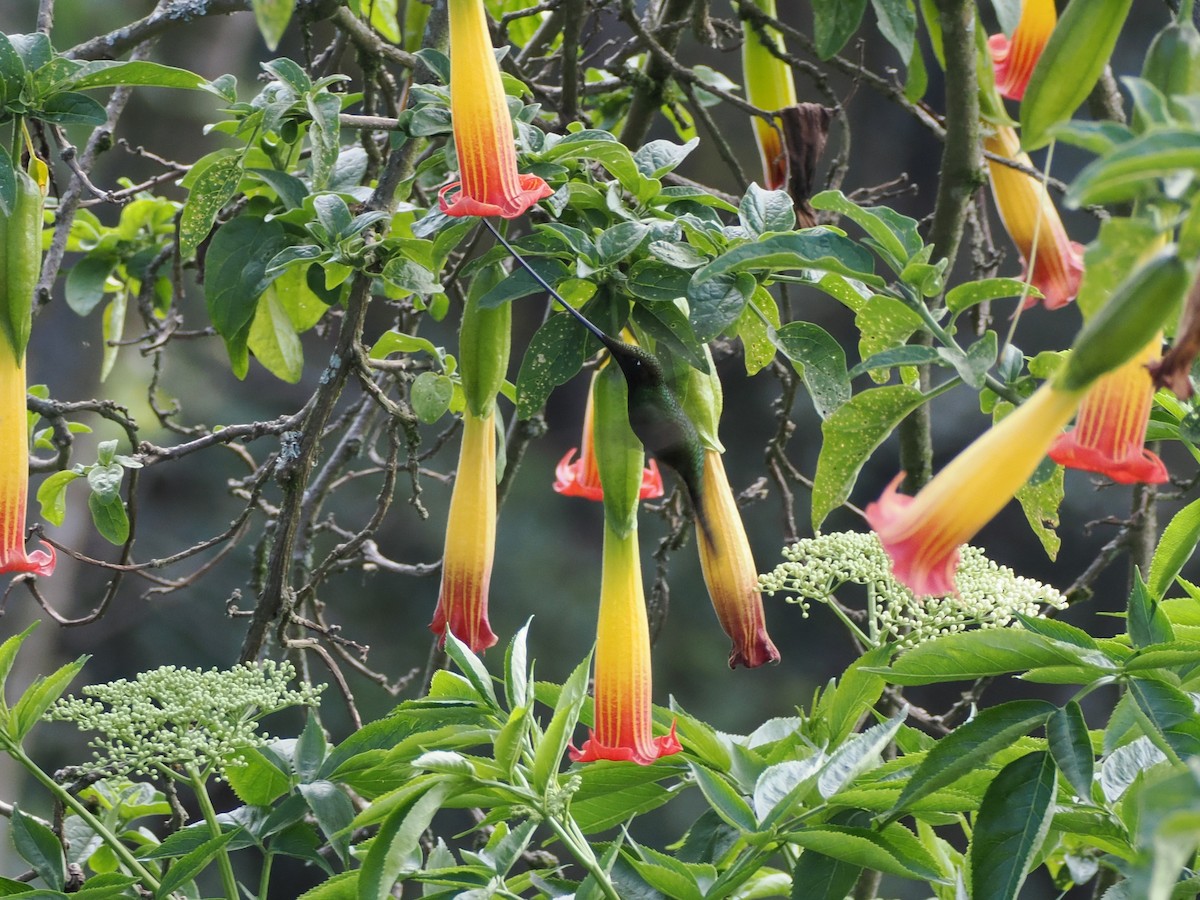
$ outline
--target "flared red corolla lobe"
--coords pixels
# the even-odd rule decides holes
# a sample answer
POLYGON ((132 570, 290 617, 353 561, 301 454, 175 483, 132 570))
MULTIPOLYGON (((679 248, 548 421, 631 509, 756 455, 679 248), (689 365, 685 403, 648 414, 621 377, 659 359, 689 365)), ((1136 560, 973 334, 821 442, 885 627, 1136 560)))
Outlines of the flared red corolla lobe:
POLYGON ((989 38, 988 43, 994 67, 996 87, 1003 96, 1018 101, 1022 99, 1034 68, 1057 22, 1057 14, 1054 0, 1024 0, 1020 19, 1011 39, 1000 33, 989 38))
POLYGON ((1147 366, 1161 357, 1161 336, 1156 336, 1136 356, 1118 368, 1102 376, 1089 388, 1078 413, 1074 429, 1056 438, 1049 451, 1050 457, 1063 466, 1100 473, 1119 483, 1164 483, 1170 476, 1159 456, 1145 448, 1145 436, 1155 389, 1147 366))
POLYGON ((447 629, 478 654, 498 641, 488 622, 488 593, 494 554, 496 531, 495 411, 481 417, 474 416, 469 409, 464 411, 462 442, 448 517, 440 594, 430 630, 444 638, 447 629))
POLYGON ((1074 414, 1082 398, 1082 391, 1065 391, 1046 384, 1016 410, 988 430, 959 455, 913 498, 896 492, 903 472, 889 485, 882 496, 866 508, 867 520, 892 558, 894 577, 918 596, 954 594, 959 548, 987 524, 1025 483, 1047 453, 1048 448, 1074 414))
POLYGON ((42 544, 47 549, 26 553, 25 532, 29 469, 29 448, 25 367, 17 358, 9 341, 0 338, 0 572, 27 573, 50 575, 55 567, 55 553, 52 547, 42 544))
MULTIPOLYGON (((552 489, 565 496, 575 496, 596 501, 603 501, 603 492, 596 460, 594 437, 594 409, 593 390, 589 389, 584 418, 580 448, 572 448, 560 461, 555 469, 556 478, 552 489), (578 451, 578 459, 573 459, 578 451)), ((664 492, 662 476, 656 461, 652 460, 643 471, 639 499, 650 499, 662 496, 664 492)), ((593 387, 597 376, 593 375, 592 383, 593 387)))
MULTIPOLYGON (((748 18, 743 20, 742 64, 748 102, 769 113, 797 105, 797 100, 793 75, 790 65, 778 56, 785 50, 781 34, 767 26, 758 26, 748 18)), ((762 161, 765 187, 771 190, 786 189, 789 167, 779 119, 767 120, 756 116, 752 120, 757 143, 762 161)), ((752 0, 767 16, 776 17, 776 0, 752 0)))
POLYGON ((452 124, 461 180, 446 186, 439 193, 440 208, 448 215, 514 218, 554 192, 544 180, 533 174, 518 174, 512 120, 488 29, 483 0, 449 0, 452 124))
POLYGON ((780 654, 767 633, 756 567, 741 516, 724 468, 721 454, 712 448, 704 450, 703 488, 701 495, 705 518, 712 536, 711 542, 702 528, 697 527, 697 538, 703 575, 718 619, 733 643, 729 658, 730 668, 742 665, 751 668, 779 660, 780 654))
MULTIPOLYGON (((1069 303, 1077 295, 1083 271, 1083 247, 1068 238, 1058 212, 1041 182, 1030 175, 998 161, 987 159, 994 198, 1003 222, 1026 267, 1023 277, 1043 294, 1046 308, 1057 309, 1069 303)), ((1019 140, 1013 128, 997 127, 984 140, 984 146, 991 153, 1014 161, 1032 169, 1032 160, 1020 150, 1019 140)), ((1029 297, 1025 307, 1036 305, 1037 299, 1029 297)))
POLYGON ((653 736, 651 652, 636 528, 620 534, 606 523, 604 535, 601 594, 594 668, 595 727, 581 749, 570 748, 572 761, 584 762, 602 759, 631 761, 644 765, 681 750, 673 725, 669 733, 658 737, 653 736))

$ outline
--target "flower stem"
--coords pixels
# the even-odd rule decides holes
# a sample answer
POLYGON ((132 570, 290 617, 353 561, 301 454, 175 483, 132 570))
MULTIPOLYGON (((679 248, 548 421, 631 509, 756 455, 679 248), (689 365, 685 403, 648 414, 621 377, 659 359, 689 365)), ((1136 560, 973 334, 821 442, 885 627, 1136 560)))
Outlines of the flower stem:
POLYGON ((598 886, 608 900, 621 900, 620 896, 599 863, 586 840, 577 838, 571 820, 563 821, 550 815, 547 820, 552 829, 577 860, 596 881, 598 886))
MULTIPOLYGON (((188 778, 197 799, 198 804, 214 838, 222 836, 221 824, 217 821, 216 813, 206 789, 205 778, 193 766, 188 766, 186 770, 188 778)), ((228 900, 239 900, 240 895, 227 847, 222 846, 217 857, 223 884, 228 900)))
POLYGON ((45 772, 29 757, 20 746, 4 740, 2 749, 22 766, 60 802, 88 825, 105 843, 132 874, 139 878, 150 891, 157 892, 160 883, 157 875, 152 872, 95 816, 88 809, 86 805, 45 772))

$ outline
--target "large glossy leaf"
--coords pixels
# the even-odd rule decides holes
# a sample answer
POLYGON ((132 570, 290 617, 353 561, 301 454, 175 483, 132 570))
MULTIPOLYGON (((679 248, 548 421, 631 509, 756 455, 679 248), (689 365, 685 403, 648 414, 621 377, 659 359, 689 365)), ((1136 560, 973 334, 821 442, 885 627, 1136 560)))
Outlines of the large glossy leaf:
POLYGON ((792 362, 793 367, 802 378, 821 419, 827 419, 851 398, 850 378, 847 372, 845 353, 838 342, 820 326, 809 322, 795 321, 786 324, 774 332, 774 344, 792 362))
POLYGON ((1065 200, 1071 206, 1118 203, 1135 199, 1152 188, 1155 180, 1181 172, 1193 172, 1200 168, 1200 132, 1188 130, 1161 129, 1152 131, 1123 145, 1111 153, 1092 162, 1078 176, 1067 193, 1065 200))
POLYGON ((358 897, 362 900, 383 900, 391 896, 397 879, 444 800, 454 787, 454 781, 444 780, 432 784, 429 789, 413 798, 411 802, 394 810, 382 824, 362 865, 358 897))
POLYGON ((843 235, 825 228, 812 228, 806 230, 768 236, 759 240, 739 245, 719 256, 693 275, 694 282, 701 283, 721 275, 742 272, 770 273, 781 271, 807 270, 817 272, 833 272, 881 287, 884 281, 872 274, 873 264, 869 251, 843 235))
POLYGON ((1056 770, 1049 753, 1035 752, 1021 757, 1008 764, 992 782, 985 794, 973 829, 969 858, 973 900, 1015 900, 1047 833, 1053 811, 1052 805, 1056 784, 1056 770))
MULTIPOLYGON (((234 195, 243 173, 243 160, 240 156, 230 155, 217 159, 200 173, 192 185, 180 217, 179 230, 179 252, 183 258, 189 257, 209 233, 218 212, 234 195)), ((269 260, 275 253, 259 249, 260 263, 269 260)), ((257 249, 252 246, 245 249, 253 251, 257 249)), ((245 217, 234 221, 244 221, 245 217)))
POLYGON ((1090 801, 1094 772, 1094 754, 1085 719, 1078 702, 1071 700, 1051 716, 1046 727, 1048 743, 1051 754, 1059 770, 1081 799, 1086 802, 1090 801))
POLYGON ((982 710, 973 718, 940 740, 928 753, 903 790, 890 815, 892 819, 897 818, 917 800, 947 785, 988 762, 995 753, 1009 746, 1017 739, 1042 726, 1058 710, 1053 704, 1038 700, 1019 700, 982 710))
POLYGON ((858 28, 867 5, 867 0, 813 0, 814 30, 816 49, 822 59, 827 59, 839 51, 858 28))
POLYGON ((1193 554, 1200 539, 1200 500, 1196 500, 1186 506, 1174 515, 1162 534, 1152 560, 1147 586, 1148 593, 1152 598, 1162 600, 1176 577, 1193 554))
POLYGON ((1141 678, 1132 678, 1129 682, 1129 691, 1142 718, 1148 727, 1147 736, 1165 752, 1170 749, 1181 761, 1200 754, 1200 719, 1190 695, 1167 683, 1141 678))

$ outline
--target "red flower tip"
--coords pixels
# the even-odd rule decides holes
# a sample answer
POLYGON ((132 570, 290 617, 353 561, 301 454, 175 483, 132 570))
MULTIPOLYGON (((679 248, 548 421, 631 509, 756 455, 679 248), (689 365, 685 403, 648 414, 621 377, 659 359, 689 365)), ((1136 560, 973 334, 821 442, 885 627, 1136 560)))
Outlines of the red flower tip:
POLYGON ((22 547, 17 553, 0 555, 0 573, 30 573, 42 576, 50 576, 54 571, 56 564, 56 552, 53 547, 43 542, 42 545, 45 549, 26 554, 22 547))
POLYGON ((1023 308, 1027 309, 1041 302, 1049 311, 1061 308, 1073 301, 1078 293, 1084 269, 1084 246, 1074 241, 1065 241, 1058 244, 1061 249, 1059 253, 1047 252, 1042 254, 1049 258, 1043 259, 1041 255, 1035 260, 1033 273, 1023 273, 1022 278, 1026 278, 1043 294, 1044 300, 1031 296, 1026 298, 1023 308))
MULTIPOLYGON (((565 496, 573 496, 595 501, 603 501, 603 491, 593 459, 590 466, 584 456, 572 461, 572 457, 576 454, 578 448, 572 448, 558 463, 555 470, 556 479, 553 484, 553 490, 565 496)), ((639 492, 639 499, 650 499, 661 497, 664 492, 663 479, 656 461, 652 459, 643 471, 642 482, 639 492)))
POLYGON ((1162 460, 1154 453, 1144 448, 1135 448, 1133 452, 1122 458, 1113 458, 1098 448, 1082 445, 1076 438, 1076 431, 1072 430, 1056 438, 1048 454, 1055 462, 1066 467, 1089 471, 1105 475, 1115 482, 1123 484, 1145 483, 1160 484, 1169 480, 1169 474, 1162 460))
POLYGON ((536 175, 526 173, 518 175, 520 190, 507 195, 497 191, 494 198, 500 202, 491 202, 470 196, 462 189, 463 185, 461 181, 448 184, 439 191, 439 207, 446 215, 460 217, 468 216, 514 218, 521 215, 539 201, 552 195, 554 191, 543 179, 536 175))
POLYGON ((932 557, 928 552, 933 546, 927 529, 912 527, 913 523, 904 513, 916 498, 898 493, 897 489, 906 474, 902 472, 893 479, 878 500, 869 504, 865 512, 868 523, 876 533, 893 562, 893 576, 918 596, 946 596, 956 594, 955 576, 960 556, 957 545, 947 553, 932 557))
POLYGON ((728 660, 729 668, 733 669, 740 665, 750 668, 754 668, 769 663, 778 663, 782 656, 767 633, 765 626, 760 624, 749 641, 743 642, 734 641, 728 660))
POLYGON ((672 722, 671 728, 668 734, 650 740, 650 749, 624 746, 609 746, 601 743, 595 737, 594 732, 589 731, 589 739, 585 741, 581 750, 572 745, 567 749, 572 762, 590 762, 600 760, 631 761, 641 765, 650 765, 659 758, 680 752, 682 748, 676 734, 676 723, 672 722))

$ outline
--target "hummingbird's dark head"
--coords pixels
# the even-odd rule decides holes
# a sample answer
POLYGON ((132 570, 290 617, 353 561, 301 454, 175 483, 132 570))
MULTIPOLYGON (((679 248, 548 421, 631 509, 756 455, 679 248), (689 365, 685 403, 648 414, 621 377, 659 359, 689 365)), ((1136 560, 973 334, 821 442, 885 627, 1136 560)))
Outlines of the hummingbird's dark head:
POLYGON ((607 346, 611 354, 621 368, 628 384, 643 384, 663 381, 663 372, 660 364, 654 356, 641 347, 614 340, 607 346))

